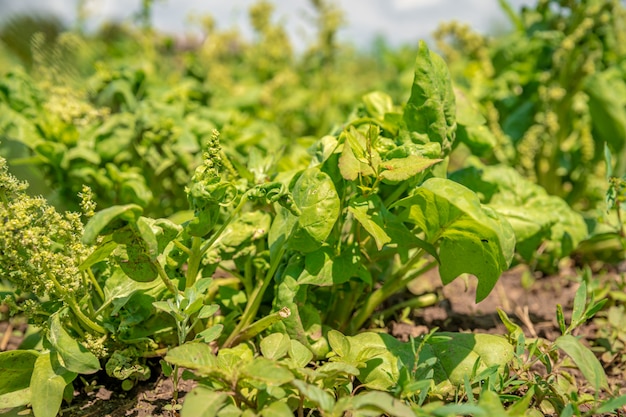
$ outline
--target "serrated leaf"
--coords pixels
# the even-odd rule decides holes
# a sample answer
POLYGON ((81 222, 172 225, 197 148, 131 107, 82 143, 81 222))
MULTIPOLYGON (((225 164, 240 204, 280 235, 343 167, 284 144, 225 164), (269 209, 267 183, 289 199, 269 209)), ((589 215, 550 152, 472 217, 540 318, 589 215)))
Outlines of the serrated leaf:
POLYGON ((429 168, 442 160, 443 159, 434 159, 426 158, 416 155, 410 155, 405 158, 393 159, 383 161, 380 165, 381 170, 379 177, 384 180, 394 181, 393 182, 406 180, 429 168))
POLYGON ((54 350, 60 357, 63 367, 72 372, 83 374, 91 374, 96 372, 101 369, 100 363, 97 357, 77 341, 71 337, 69 333, 64 329, 61 323, 60 313, 56 312, 50 318, 50 329, 47 338, 54 350))
POLYGON ((104 209, 96 213, 89 221, 85 227, 82 239, 83 243, 88 244, 92 244, 100 234, 108 234, 130 223, 135 223, 144 211, 141 207, 135 204, 127 204, 129 205, 114 206, 104 209))
POLYGON ((443 283, 447 284, 463 273, 469 273, 478 277, 478 286, 476 294, 476 302, 481 301, 489 294, 502 272, 508 268, 513 257, 515 245, 515 236, 510 224, 492 210, 481 205, 475 193, 461 185, 449 180, 438 178, 431 178, 423 183, 411 196, 396 202, 393 206, 405 207, 406 210, 401 217, 416 224, 426 234, 426 240, 439 248, 440 267, 439 271, 443 283))
POLYGON ((36 360, 39 355, 38 351, 30 350, 14 350, 12 351, 0 352, 0 372, 3 376, 0 379, 0 395, 24 389, 29 386, 31 377, 36 360))
POLYGON ((607 377, 602 366, 592 351, 581 343, 576 337, 569 335, 563 335, 556 339, 555 345, 569 355, 590 384, 598 391, 602 389, 607 390, 609 389, 607 377))
POLYGON ((69 371, 60 366, 56 366, 52 363, 50 353, 40 354, 35 363, 30 383, 31 395, 31 401, 33 412, 37 417, 56 417, 61 405, 65 388, 69 384, 76 378, 77 374, 69 371))

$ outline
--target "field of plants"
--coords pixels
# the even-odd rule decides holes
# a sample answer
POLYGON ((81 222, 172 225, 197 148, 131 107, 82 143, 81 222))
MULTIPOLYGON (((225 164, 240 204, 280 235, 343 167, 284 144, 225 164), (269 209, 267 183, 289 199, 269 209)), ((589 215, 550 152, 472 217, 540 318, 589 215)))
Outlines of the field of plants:
POLYGON ((601 416, 626 414, 626 8, 620 0, 540 0, 519 11, 499 0, 511 28, 492 37, 457 23, 442 23, 431 42, 393 48, 381 39, 364 51, 337 41, 347 15, 330 0, 311 0, 315 38, 303 51, 297 50, 266 0, 257 1, 248 12, 254 35, 246 39, 237 28, 221 29, 209 15, 195 20, 204 37, 171 37, 151 27, 152 0, 145 0, 133 24, 108 23, 94 32, 85 31, 85 2, 78 2, 78 21, 69 29, 50 16, 16 16, 0 26, 0 416, 166 416, 199 417, 364 416, 435 417, 460 416, 601 416))

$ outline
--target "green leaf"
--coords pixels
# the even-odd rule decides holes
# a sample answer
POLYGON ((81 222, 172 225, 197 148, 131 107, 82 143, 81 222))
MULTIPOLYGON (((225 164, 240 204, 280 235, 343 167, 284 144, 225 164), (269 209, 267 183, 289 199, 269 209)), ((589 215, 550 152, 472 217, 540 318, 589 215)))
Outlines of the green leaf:
POLYGON ((194 370, 209 372, 217 365, 217 360, 210 346, 206 344, 193 342, 189 342, 169 350, 164 359, 170 363, 186 368, 194 370))
POLYGON ((456 114, 455 97, 448 69, 442 58, 428 49, 425 42, 420 41, 415 67, 415 74, 410 97, 406 105, 404 113, 404 119, 408 129, 413 132, 427 136, 430 141, 440 143, 445 155, 449 152, 455 137, 456 124, 455 120, 456 114))
POLYGON ((369 114, 376 119, 383 120, 386 113, 393 112, 393 103, 392 99, 389 95, 379 91, 374 91, 363 96, 362 99, 366 109, 369 114))
POLYGON ((302 212, 300 216, 296 217, 284 208, 280 208, 271 228, 281 227, 283 222, 295 225, 288 240, 289 247, 304 253, 318 249, 330 234, 339 215, 340 203, 333 181, 328 175, 317 168, 309 168, 302 173, 295 183, 292 191, 295 203, 302 212))
POLYGON ((296 340, 290 340, 290 347, 288 353, 289 357, 297 364, 297 366, 302 368, 307 366, 313 358, 313 353, 303 344, 296 340))
POLYGON ((328 333, 328 341, 332 350, 340 357, 347 357, 350 353, 350 343, 347 337, 341 333, 335 330, 330 330, 328 333))
POLYGON ((406 405, 400 400, 385 392, 370 391, 370 392, 361 393, 352 397, 345 397, 345 405, 338 403, 334 411, 340 410, 344 413, 350 410, 358 411, 366 411, 382 413, 389 416, 400 417, 415 417, 416 414, 412 411, 410 407, 406 405))
POLYGON ((587 295, 587 288, 586 281, 582 280, 576 292, 574 300, 571 320, 571 324, 570 328, 576 327, 581 324, 585 320, 584 316, 586 307, 587 295))
POLYGON ((287 369, 272 360, 262 357, 258 357, 241 368, 241 373, 242 377, 246 377, 266 385, 279 386, 294 380, 294 375, 287 369))
POLYGON ((392 159, 384 161, 380 164, 381 171, 379 175, 381 179, 396 182, 406 180, 424 171, 442 160, 443 159, 431 159, 416 155, 410 155, 405 158, 396 159, 392 159))
POLYGON ((590 384, 591 384, 597 392, 601 389, 607 390, 609 389, 607 377, 602 366, 592 351, 581 343, 576 337, 569 335, 562 335, 555 341, 555 345, 569 355, 590 384))
POLYGON ((135 223, 144 211, 140 206, 133 204, 127 204, 129 205, 114 206, 104 209, 96 213, 89 221, 85 227, 82 240, 86 244, 92 244, 100 234, 105 235, 111 233, 115 230, 121 228, 130 223, 135 223))
POLYGON ((149 256, 150 260, 155 261, 158 254, 159 254, 158 249, 159 247, 156 236, 150 225, 145 217, 141 216, 137 220, 135 224, 135 229, 138 235, 142 241, 145 245, 144 249, 146 254, 149 256))
POLYGON ((114 249, 119 245, 119 244, 111 240, 109 240, 99 245, 79 266, 79 270, 83 271, 89 268, 99 262, 106 260, 114 249))
POLYGON ((461 185, 449 180, 437 178, 431 178, 423 183, 411 196, 396 202, 392 206, 407 207, 403 217, 417 225, 426 234, 426 240, 439 247, 440 268, 439 272, 443 283, 447 284, 463 273, 470 273, 478 278, 476 301, 481 301, 487 296, 497 281, 501 273, 508 268, 514 254, 515 240, 513 231, 509 223, 490 209, 481 205, 475 193, 461 185))
POLYGON ((202 331, 196 335, 196 339, 201 339, 205 343, 209 343, 217 339, 221 334, 223 330, 223 324, 217 324, 207 329, 202 331))
POLYGON ((600 407, 594 410, 594 414, 598 415, 606 413, 611 413, 625 406, 626 404, 626 395, 622 395, 622 396, 615 398, 610 399, 605 401, 600 407))
POLYGON ((142 282, 150 282, 155 280, 158 276, 158 270, 156 265, 156 261, 151 260, 150 256, 142 251, 143 248, 138 248, 134 246, 125 246, 119 246, 114 254, 115 258, 123 272, 130 278, 135 281, 142 282))
POLYGON ((311 385, 299 380, 294 380, 290 382, 300 391, 300 393, 315 404, 322 410, 327 413, 331 411, 335 405, 335 401, 331 394, 314 385, 311 385))
POLYGON ((268 359, 275 360, 281 359, 282 357, 286 356, 288 352, 291 347, 291 340, 286 334, 282 333, 272 333, 261 340, 260 345, 260 349, 263 356, 268 359))
POLYGON ((35 417, 56 417, 61 405, 65 388, 69 384, 74 380, 77 375, 52 362, 50 353, 40 354, 35 363, 30 383, 32 407, 35 417))
POLYGON ((14 350, 12 351, 0 352, 0 372, 3 376, 0 379, 0 395, 24 389, 29 386, 34 366, 39 354, 36 350, 14 350))
POLYGON ((432 358, 437 358, 433 367, 435 383, 448 382, 456 387, 464 384, 464 379, 472 376, 476 362, 480 360, 477 372, 495 365, 501 367, 507 364, 513 357, 513 346, 504 338, 499 336, 484 334, 454 333, 436 333, 427 340, 420 353, 419 362, 425 363, 432 358))
MULTIPOLYGON (((14 390, 0 395, 0 410, 14 408, 23 406, 31 403, 31 391, 29 387, 18 390, 14 390)), ((2 413, 0 416, 11 416, 11 414, 2 413)), ((21 415, 17 413, 14 415, 18 416, 21 415)))
POLYGON ((263 408, 260 412, 260 417, 294 417, 294 412, 290 408, 285 402, 280 402, 276 401, 271 403, 268 407, 263 408))
POLYGON ((384 229, 375 222, 372 217, 368 215, 368 205, 360 205, 356 206, 352 206, 348 207, 348 210, 354 217, 372 237, 374 237, 378 250, 382 250, 383 246, 391 241, 391 239, 387 234, 384 229))
POLYGON ((217 416, 220 410, 228 400, 229 396, 223 392, 217 392, 203 386, 198 386, 186 395, 181 412, 181 417, 213 417, 217 416))
POLYGON ((338 166, 343 177, 348 180, 353 181, 360 177, 371 177, 375 176, 380 160, 380 155, 368 143, 368 138, 358 130, 351 125, 349 129, 343 133, 344 140, 342 153, 339 159, 338 166))
POLYGON ((96 372, 101 369, 100 363, 97 357, 74 339, 70 335, 64 328, 61 322, 61 312, 56 312, 49 318, 50 330, 46 338, 54 348, 54 352, 58 354, 60 359, 61 365, 69 371, 81 374, 91 374, 96 372))

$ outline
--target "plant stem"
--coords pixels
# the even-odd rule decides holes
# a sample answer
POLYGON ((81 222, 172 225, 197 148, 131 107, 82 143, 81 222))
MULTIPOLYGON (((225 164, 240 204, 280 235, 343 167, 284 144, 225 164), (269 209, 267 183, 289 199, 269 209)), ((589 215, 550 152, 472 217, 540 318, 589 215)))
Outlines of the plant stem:
POLYGON ((241 210, 247 201, 248 199, 248 191, 242 195, 242 196, 238 205, 233 211, 228 219, 221 226, 211 237, 211 238, 202 245, 199 252, 202 255, 208 251, 221 235, 227 227, 241 210))
POLYGON ((353 334, 357 332, 371 316, 377 307, 392 295, 399 291, 409 283, 413 279, 417 276, 422 274, 436 265, 436 261, 430 262, 415 273, 406 276, 416 262, 420 260, 426 251, 419 249, 413 257, 399 270, 395 273, 378 289, 369 295, 365 303, 357 312, 350 324, 348 334, 353 334))
POLYGON ((164 283, 167 288, 173 295, 177 295, 182 293, 174 284, 169 277, 161 264, 157 259, 153 262, 157 269, 158 273, 159 276, 164 283))
MULTIPOLYGON (((231 344, 235 345, 247 340, 251 339, 270 326, 290 316, 291 312, 289 308, 285 307, 278 311, 262 318, 251 324, 237 334, 237 336, 233 338, 231 344)), ((231 346, 225 344, 225 347, 231 346)))
POLYGON ((106 329, 93 321, 82 312, 80 308, 77 304, 75 300, 68 295, 66 291, 49 271, 46 271, 46 276, 51 280, 58 291, 63 295, 63 299, 69 306, 72 311, 79 319, 82 323, 92 330, 98 333, 103 334, 107 333, 106 329))
POLYGON ((239 322, 224 344, 225 348, 231 346, 240 333, 252 322, 257 313, 262 301, 263 296, 271 281, 273 276, 278 268, 286 249, 284 244, 279 250, 278 254, 272 262, 266 276, 260 284, 258 283, 249 300, 239 322))
POLYGON ((106 299, 105 295, 101 287, 98 283, 91 269, 92 268, 88 268, 86 269, 89 280, 96 290, 101 300, 103 303, 106 299))
POLYGON ((192 237, 192 245, 189 254, 187 266, 186 279, 185 284, 185 288, 189 288, 193 286, 197 277, 199 271, 203 253, 200 250, 202 242, 201 238, 197 237, 192 237))

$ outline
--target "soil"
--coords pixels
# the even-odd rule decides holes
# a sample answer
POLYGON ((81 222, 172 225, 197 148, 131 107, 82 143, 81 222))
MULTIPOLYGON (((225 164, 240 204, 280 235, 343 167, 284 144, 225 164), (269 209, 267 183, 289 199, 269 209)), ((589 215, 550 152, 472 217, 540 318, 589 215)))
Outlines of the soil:
MULTIPOLYGON (((561 304, 568 321, 575 293, 578 287, 576 271, 571 268, 563 268, 559 274, 545 277, 532 277, 521 268, 515 268, 503 274, 487 299, 475 304, 475 283, 472 278, 458 279, 443 287, 435 270, 411 284, 408 290, 417 295, 433 291, 439 295, 438 300, 434 305, 414 310, 403 319, 389 322, 388 331, 401 340, 408 340, 410 336, 416 337, 437 326, 442 331, 477 332, 499 334, 506 334, 506 330, 499 318, 497 309, 503 310, 522 327, 527 337, 539 337, 554 341, 560 334, 556 318, 556 305, 561 304)), ((171 379, 160 376, 157 370, 152 380, 144 382, 127 392, 122 390, 118 381, 97 379, 90 385, 88 381, 81 389, 76 391, 73 403, 61 409, 62 416, 91 417, 173 417, 178 415, 172 399, 173 388, 171 379)), ((17 348, 26 329, 26 324, 18 322, 1 321, 0 326, 0 349, 5 350, 17 348)), ((578 327, 575 334, 593 340, 597 330, 594 322, 578 327)), ((193 381, 180 380, 178 403, 182 403, 182 397, 193 388, 193 381)), ((613 375, 611 385, 624 394, 623 375, 613 375)), ((390 300, 392 304, 403 300, 390 300)))

